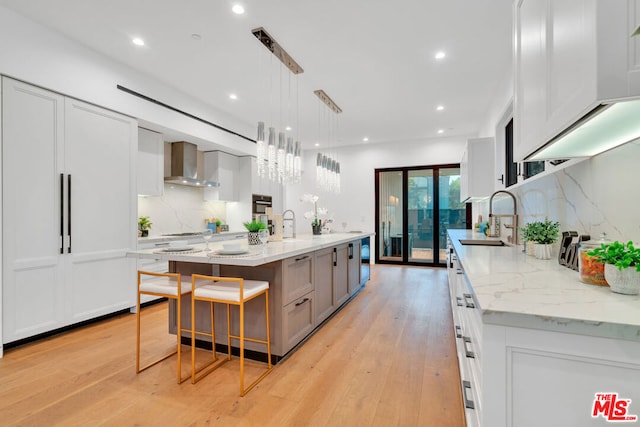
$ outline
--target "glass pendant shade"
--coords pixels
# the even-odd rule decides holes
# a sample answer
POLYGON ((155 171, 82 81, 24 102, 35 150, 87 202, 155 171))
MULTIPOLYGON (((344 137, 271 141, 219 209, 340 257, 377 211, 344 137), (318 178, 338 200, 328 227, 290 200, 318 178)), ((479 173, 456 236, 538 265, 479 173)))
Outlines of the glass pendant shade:
POLYGON ((285 164, 285 176, 287 182, 293 182, 294 157, 293 138, 288 136, 286 145, 285 164))
POLYGON ((294 183, 301 183, 301 166, 302 162, 301 155, 301 146, 299 141, 296 141, 295 144, 293 166, 294 183))
POLYGON ((269 179, 273 181, 276 179, 276 156, 275 133, 275 129, 270 126, 269 131, 267 153, 268 173, 269 179))
POLYGON ((257 137, 256 143, 257 145, 257 157, 256 161, 257 165, 257 173, 259 178, 264 178, 266 174, 265 165, 265 153, 264 122, 258 122, 257 137))
POLYGON ((277 177, 279 183, 284 183, 285 179, 285 134, 281 131, 278 136, 277 162, 277 177))

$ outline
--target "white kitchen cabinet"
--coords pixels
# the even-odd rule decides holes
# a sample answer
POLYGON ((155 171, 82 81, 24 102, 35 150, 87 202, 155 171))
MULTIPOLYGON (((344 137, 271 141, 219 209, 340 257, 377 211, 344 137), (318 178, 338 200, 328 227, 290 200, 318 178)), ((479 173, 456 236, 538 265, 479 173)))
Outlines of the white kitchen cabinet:
POLYGON ((636 402, 640 402, 640 393, 635 385, 640 384, 640 363, 637 356, 640 352, 640 342, 556 331, 495 324, 486 321, 493 316, 501 317, 499 310, 484 314, 454 250, 450 250, 448 268, 452 312, 461 380, 462 397, 468 426, 490 426, 494 427, 556 425, 561 426, 596 426, 605 424, 604 418, 592 418, 592 408, 596 393, 618 393, 620 399, 632 399, 630 414, 640 415, 636 402))
POLYGON ((494 190, 494 155, 495 143, 494 138, 477 138, 468 140, 466 146, 460 165, 460 172, 461 176, 460 187, 460 201, 464 202, 470 199, 481 198, 490 196, 494 190))
POLYGON ((162 196, 164 189, 164 144, 162 134, 142 128, 138 128, 137 179, 137 194, 148 196, 162 196))
POLYGON ((640 41, 638 37, 630 37, 640 21, 640 1, 608 2, 589 0, 520 0, 516 3, 515 20, 515 42, 514 161, 522 160, 597 106, 603 101, 628 97, 640 97, 640 41))
POLYGON ((239 161, 238 157, 221 151, 204 152, 204 175, 206 180, 218 182, 220 186, 216 188, 204 188, 205 200, 238 201, 238 189, 239 161))
POLYGON ((10 342, 109 313, 135 305, 135 262, 124 255, 136 245, 136 220, 135 158, 137 147, 137 123, 133 119, 11 79, 3 78, 3 223, 3 342, 10 342))

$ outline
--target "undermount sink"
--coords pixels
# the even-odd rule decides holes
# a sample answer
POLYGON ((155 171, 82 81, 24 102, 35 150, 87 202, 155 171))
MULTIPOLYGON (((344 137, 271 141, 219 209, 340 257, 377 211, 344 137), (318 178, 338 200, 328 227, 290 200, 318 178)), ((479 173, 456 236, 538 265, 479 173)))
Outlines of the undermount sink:
POLYGON ((501 240, 495 240, 473 239, 460 239, 459 241, 461 245, 466 245, 489 246, 506 246, 505 242, 501 240))

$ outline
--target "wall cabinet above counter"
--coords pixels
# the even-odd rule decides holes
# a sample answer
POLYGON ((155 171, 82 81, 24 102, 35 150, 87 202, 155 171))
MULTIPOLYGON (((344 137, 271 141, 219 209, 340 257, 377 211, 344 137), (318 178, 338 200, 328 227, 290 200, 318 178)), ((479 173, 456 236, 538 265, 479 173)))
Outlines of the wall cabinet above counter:
POLYGON ((138 128, 138 152, 137 159, 138 163, 137 178, 137 194, 148 196, 162 196, 164 189, 164 148, 163 135, 143 128, 138 128))
POLYGON ((494 191, 494 157, 495 143, 494 138, 477 138, 468 140, 466 146, 460 165, 461 180, 460 185, 460 202, 474 201, 476 199, 489 197, 494 191))
POLYGON ((204 199, 218 201, 238 201, 238 187, 239 161, 239 157, 220 151, 204 152, 204 176, 206 180, 220 183, 220 186, 215 188, 204 188, 204 199))
MULTIPOLYGON (((640 38, 631 36, 639 24, 640 1, 604 2, 590 0, 573 1, 543 0, 520 0, 516 3, 515 16, 515 120, 514 159, 520 161, 527 158, 601 104, 621 99, 640 96, 640 38)), ((584 153, 579 156, 567 155, 563 157, 585 157, 584 153)), ((586 156, 598 154, 594 151, 586 156)))

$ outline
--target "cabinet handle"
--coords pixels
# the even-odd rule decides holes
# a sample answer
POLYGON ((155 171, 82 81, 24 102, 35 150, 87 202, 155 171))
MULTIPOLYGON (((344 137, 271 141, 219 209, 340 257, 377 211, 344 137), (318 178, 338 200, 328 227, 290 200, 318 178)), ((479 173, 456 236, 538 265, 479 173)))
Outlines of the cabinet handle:
POLYGON ((155 243, 155 247, 162 247, 169 246, 170 244, 169 242, 165 242, 163 243, 155 243))
POLYGON ((456 337, 457 338, 462 338, 462 330, 460 326, 459 325, 455 325, 456 337))
POLYGON ((306 259, 310 257, 307 255, 297 258, 295 258, 295 262, 301 261, 306 259))
POLYGON ((333 265, 334 267, 337 266, 337 248, 333 248, 333 265))
POLYGON ((496 180, 499 181, 503 184, 504 184, 504 174, 501 174, 500 178, 496 180))
POLYGON ((470 409, 475 409, 475 405, 473 400, 468 398, 467 395, 467 390, 471 392, 471 385, 469 381, 464 381, 462 382, 463 386, 463 396, 464 400, 465 408, 470 409))
POLYGON ((348 246, 349 250, 349 254, 348 259, 353 259, 354 252, 353 249, 354 248, 353 243, 349 243, 348 246))
POLYGON ((463 270, 458 268, 456 271, 456 274, 460 274, 459 275, 463 274, 463 270))
POLYGON ((67 218, 68 224, 68 234, 69 240, 68 253, 70 254, 72 251, 72 238, 71 240, 72 234, 71 220, 72 208, 72 193, 71 180, 71 176, 69 173, 68 178, 68 200, 67 198, 68 206, 67 218))
POLYGON ((465 356, 468 358, 475 358, 475 356, 474 352, 469 349, 468 344, 472 344, 470 343, 472 342, 470 337, 463 336, 463 343, 465 352, 465 356))
POLYGON ((60 176, 60 254, 64 254, 64 247, 63 249, 64 243, 64 174, 61 173, 60 176))
POLYGON ((457 307, 458 306, 463 306, 463 302, 461 297, 456 296, 457 307))
POLYGON ((465 299, 466 307, 469 308, 475 308, 475 304, 473 301, 471 294, 465 293, 463 295, 465 299))
POLYGON ((304 298, 303 300, 295 304, 296 307, 300 306, 304 304, 309 301, 309 298, 304 298))

